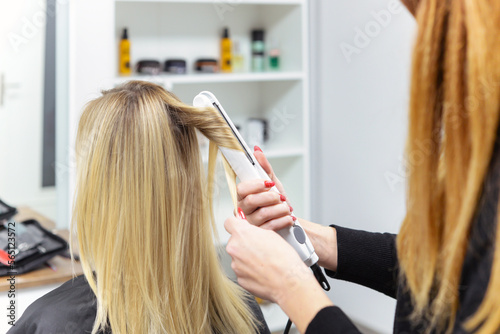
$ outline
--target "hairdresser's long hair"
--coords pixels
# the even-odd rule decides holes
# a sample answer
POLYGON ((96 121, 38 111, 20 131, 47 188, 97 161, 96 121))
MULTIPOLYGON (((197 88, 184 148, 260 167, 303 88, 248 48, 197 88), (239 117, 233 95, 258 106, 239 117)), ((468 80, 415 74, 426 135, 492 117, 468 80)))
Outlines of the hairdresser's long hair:
MULTIPOLYGON (((418 34, 413 56, 413 72, 411 90, 409 139, 407 148, 408 168, 408 192, 407 215, 397 240, 399 261, 402 275, 412 296, 415 309, 414 319, 423 320, 438 331, 451 331, 458 307, 458 288, 471 229, 496 139, 500 108, 500 0, 422 0, 417 10, 418 34)), ((497 227, 493 266, 486 294, 478 310, 465 324, 466 328, 483 333, 493 333, 500 329, 500 229, 497 227)))
POLYGON ((214 109, 191 107, 181 102, 173 95, 155 84, 133 81, 109 91, 87 105, 80 119, 76 145, 77 161, 77 190, 72 221, 77 230, 81 261, 85 275, 97 299, 97 313, 92 334, 110 326, 113 333, 256 333, 256 321, 246 301, 248 296, 225 276, 219 264, 213 236, 214 228, 212 205, 213 172, 215 156, 211 155, 209 176, 205 176, 199 150, 196 129, 213 142, 212 149, 218 145, 240 149, 226 124, 214 109))

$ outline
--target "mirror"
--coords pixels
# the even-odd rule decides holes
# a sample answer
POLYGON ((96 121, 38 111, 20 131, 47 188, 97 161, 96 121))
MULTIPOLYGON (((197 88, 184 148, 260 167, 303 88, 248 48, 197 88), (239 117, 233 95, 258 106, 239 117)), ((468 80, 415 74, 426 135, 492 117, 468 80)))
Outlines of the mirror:
POLYGON ((0 15, 0 198, 10 205, 18 207, 27 206, 52 220, 56 220, 56 206, 55 141, 55 112, 56 96, 55 67, 56 63, 55 0, 22 0, 0 4, 0 15))

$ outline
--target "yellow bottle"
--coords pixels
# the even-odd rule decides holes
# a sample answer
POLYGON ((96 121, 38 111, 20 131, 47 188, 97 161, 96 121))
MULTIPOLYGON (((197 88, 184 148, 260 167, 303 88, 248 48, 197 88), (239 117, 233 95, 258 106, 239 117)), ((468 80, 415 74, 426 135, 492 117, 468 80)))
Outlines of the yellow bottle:
POLYGON ((130 75, 132 71, 131 69, 130 58, 130 42, 128 38, 128 35, 127 28, 124 28, 122 38, 119 45, 119 74, 122 75, 130 75))
POLYGON ((222 72, 231 72, 232 70, 232 66, 231 62, 232 54, 231 50, 232 46, 231 45, 231 41, 229 37, 229 31, 227 27, 225 27, 223 33, 223 35, 221 41, 221 54, 220 67, 222 72))

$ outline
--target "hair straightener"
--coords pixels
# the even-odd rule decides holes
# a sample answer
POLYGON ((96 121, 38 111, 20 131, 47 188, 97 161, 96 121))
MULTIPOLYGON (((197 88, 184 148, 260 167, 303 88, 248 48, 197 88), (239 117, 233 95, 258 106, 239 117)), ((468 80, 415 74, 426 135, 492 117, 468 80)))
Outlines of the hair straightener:
MULTIPOLYGON (((211 92, 203 91, 194 98, 193 105, 197 107, 213 107, 218 110, 220 114, 228 125, 236 138, 242 147, 242 151, 221 147, 218 148, 222 153, 240 180, 244 181, 256 179, 263 179, 272 181, 255 158, 237 129, 215 96, 211 92)), ((330 286, 321 269, 317 263, 319 259, 309 239, 298 220, 295 220, 293 226, 277 231, 297 252, 306 265, 311 268, 316 278, 324 290, 330 290, 330 286)), ((279 193, 278 189, 275 186, 270 189, 279 193)))

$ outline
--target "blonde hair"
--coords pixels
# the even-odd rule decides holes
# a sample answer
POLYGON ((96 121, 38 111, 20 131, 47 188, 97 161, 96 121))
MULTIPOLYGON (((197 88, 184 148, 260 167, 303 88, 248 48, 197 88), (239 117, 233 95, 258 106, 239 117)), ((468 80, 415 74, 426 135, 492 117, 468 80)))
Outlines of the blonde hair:
POLYGON ((208 179, 204 175, 196 133, 196 128, 216 145, 238 149, 238 145, 224 121, 214 109, 189 107, 158 85, 139 81, 131 81, 117 88, 105 92, 86 106, 80 120, 76 144, 77 162, 77 189, 72 222, 77 230, 81 262, 84 273, 97 299, 97 313, 92 333, 110 326, 113 333, 256 333, 258 324, 248 305, 248 294, 226 277, 221 268, 214 245, 215 230, 212 209, 215 157, 212 149, 208 179))
MULTIPOLYGON (((452 331, 459 305, 458 289, 472 225, 497 136, 500 107, 500 0, 421 0, 417 11, 418 33, 413 56, 409 132, 407 151, 409 164, 407 214, 397 240, 398 254, 402 277, 410 291, 414 306, 413 319, 425 319, 431 329, 452 331)), ((497 228, 493 265, 488 288, 479 309, 465 324, 466 328, 482 333, 492 333, 500 329, 500 229, 497 228)))

